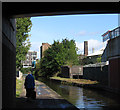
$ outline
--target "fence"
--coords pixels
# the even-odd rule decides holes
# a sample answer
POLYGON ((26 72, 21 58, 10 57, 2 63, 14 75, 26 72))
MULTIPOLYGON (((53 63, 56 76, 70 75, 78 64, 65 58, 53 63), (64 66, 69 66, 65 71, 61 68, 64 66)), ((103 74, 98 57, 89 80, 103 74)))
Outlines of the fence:
POLYGON ((83 77, 84 79, 95 80, 104 85, 108 85, 108 64, 101 63, 99 64, 95 64, 87 65, 83 67, 83 77))

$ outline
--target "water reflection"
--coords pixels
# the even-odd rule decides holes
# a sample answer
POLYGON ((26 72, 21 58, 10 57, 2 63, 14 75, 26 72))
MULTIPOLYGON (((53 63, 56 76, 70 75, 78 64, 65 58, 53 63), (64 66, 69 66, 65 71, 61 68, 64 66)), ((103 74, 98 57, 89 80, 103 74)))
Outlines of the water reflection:
POLYGON ((79 87, 65 85, 46 79, 48 80, 41 78, 43 79, 39 79, 39 80, 44 82, 45 83, 51 88, 59 94, 65 99, 69 101, 69 102, 73 104, 78 108, 82 109, 89 110, 94 108, 94 110, 96 109, 96 110, 100 109, 98 110, 103 110, 103 107, 106 110, 111 110, 109 109, 113 108, 113 110, 116 108, 119 108, 120 106, 119 100, 118 96, 104 91, 98 91, 87 89, 86 89, 79 87))
POLYGON ((61 88, 62 92, 62 94, 61 94, 64 98, 72 103, 76 106, 78 107, 76 108, 102 108, 100 107, 107 105, 102 101, 102 97, 100 100, 98 96, 98 95, 94 95, 97 93, 91 92, 93 91, 83 89, 83 88, 71 86, 63 85, 58 86, 61 88), (98 97, 98 100, 97 98, 98 97))

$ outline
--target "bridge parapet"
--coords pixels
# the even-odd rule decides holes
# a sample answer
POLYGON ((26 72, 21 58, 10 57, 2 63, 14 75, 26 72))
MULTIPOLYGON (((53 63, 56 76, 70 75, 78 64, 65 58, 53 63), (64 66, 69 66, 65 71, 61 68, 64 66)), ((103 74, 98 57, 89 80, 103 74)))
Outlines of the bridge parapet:
POLYGON ((119 57, 120 55, 120 43, 119 45, 120 41, 120 34, 119 36, 109 40, 107 45, 102 55, 102 61, 106 61, 113 57, 119 57))
POLYGON ((116 28, 111 31, 110 30, 105 33, 101 36, 103 36, 103 42, 107 40, 108 40, 107 46, 106 47, 103 53, 102 58, 103 63, 104 61, 108 61, 109 58, 113 57, 120 56, 120 44, 119 46, 120 38, 120 26, 116 28))
POLYGON ((109 30, 102 35, 103 39, 103 42, 107 40, 113 39, 114 38, 120 36, 120 26, 112 30, 109 30))

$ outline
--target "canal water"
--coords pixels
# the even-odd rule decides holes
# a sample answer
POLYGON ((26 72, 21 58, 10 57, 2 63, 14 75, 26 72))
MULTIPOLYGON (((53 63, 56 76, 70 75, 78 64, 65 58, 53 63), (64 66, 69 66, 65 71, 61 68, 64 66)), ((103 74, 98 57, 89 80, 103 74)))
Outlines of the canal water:
POLYGON ((119 98, 117 94, 116 96, 115 94, 104 91, 87 89, 79 87, 72 86, 60 84, 60 83, 55 81, 43 78, 39 78, 39 81, 43 82, 48 86, 59 94, 65 99, 77 107, 77 108, 87 110, 115 110, 120 108, 119 98))

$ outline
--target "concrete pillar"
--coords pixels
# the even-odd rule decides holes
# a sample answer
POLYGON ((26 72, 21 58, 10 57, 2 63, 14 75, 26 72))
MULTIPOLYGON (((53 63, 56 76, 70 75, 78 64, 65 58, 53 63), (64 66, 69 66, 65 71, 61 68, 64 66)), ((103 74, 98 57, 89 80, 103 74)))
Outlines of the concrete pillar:
POLYGON ((5 108, 11 108, 15 107, 16 90, 16 32, 15 19, 11 19, 4 16, 2 18, 2 106, 3 110, 5 108))
POLYGON ((73 78, 72 72, 71 71, 71 67, 69 67, 69 77, 72 78, 73 78))

